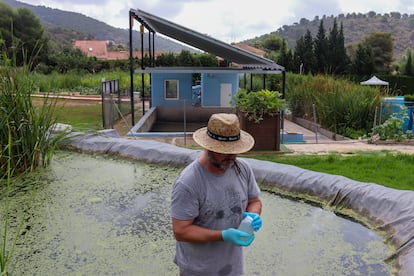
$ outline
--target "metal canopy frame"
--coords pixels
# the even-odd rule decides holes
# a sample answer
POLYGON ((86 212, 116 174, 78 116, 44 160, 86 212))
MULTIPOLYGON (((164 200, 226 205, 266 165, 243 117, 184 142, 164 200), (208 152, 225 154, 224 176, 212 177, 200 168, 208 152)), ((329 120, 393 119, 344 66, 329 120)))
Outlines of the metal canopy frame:
MULTIPOLYGON (((179 72, 184 73, 201 73, 206 72, 229 73, 231 72, 257 74, 263 74, 264 78, 268 74, 282 74, 282 96, 284 99, 285 89, 285 82, 286 76, 284 67, 273 62, 273 61, 257 55, 195 31, 162 18, 138 9, 130 9, 129 13, 130 27, 129 31, 130 65, 130 85, 131 105, 132 125, 134 125, 133 77, 134 73, 142 73, 142 81, 145 73, 179 72), (157 32, 181 42, 222 58, 227 62, 235 63, 236 67, 207 67, 203 68, 199 67, 194 68, 192 67, 153 67, 155 64, 155 55, 154 34, 157 32), (132 36, 133 20, 137 20, 141 24, 140 28, 141 40, 141 70, 134 70, 132 36), (150 67, 145 69, 143 65, 144 53, 144 44, 143 40, 144 33, 144 29, 148 29, 148 34, 150 61, 150 67)), ((143 98, 142 102, 143 106, 143 115, 145 112, 145 104, 143 98)), ((144 91, 144 82, 142 85, 144 91)))
POLYGON ((259 56, 221 41, 213 38, 172 22, 143 11, 138 9, 131 9, 130 12, 132 17, 142 24, 146 29, 153 33, 157 32, 164 35, 209 53, 213 54, 231 62, 238 64, 244 68, 253 68, 267 70, 276 70, 285 71, 284 67, 279 65, 268 59, 259 56))

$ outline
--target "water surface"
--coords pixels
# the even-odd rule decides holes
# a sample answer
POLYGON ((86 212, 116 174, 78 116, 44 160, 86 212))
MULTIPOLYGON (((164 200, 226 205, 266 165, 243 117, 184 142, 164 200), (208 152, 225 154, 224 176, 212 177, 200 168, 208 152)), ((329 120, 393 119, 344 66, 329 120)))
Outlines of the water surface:
MULTIPOLYGON (((14 274, 23 275, 177 275, 177 270, 172 261, 174 250, 174 241, 171 229, 169 210, 171 186, 180 169, 134 161, 120 160, 105 156, 94 156, 70 152, 61 152, 53 157, 51 166, 41 172, 41 180, 34 195, 25 189, 15 189, 11 210, 17 214, 17 222, 23 220, 23 232, 18 241, 14 255, 14 274)), ((246 275, 390 275, 391 268, 383 261, 390 253, 380 236, 359 224, 337 216, 331 212, 300 202, 293 201, 263 191, 263 226, 252 245, 245 249, 245 259, 246 275)))

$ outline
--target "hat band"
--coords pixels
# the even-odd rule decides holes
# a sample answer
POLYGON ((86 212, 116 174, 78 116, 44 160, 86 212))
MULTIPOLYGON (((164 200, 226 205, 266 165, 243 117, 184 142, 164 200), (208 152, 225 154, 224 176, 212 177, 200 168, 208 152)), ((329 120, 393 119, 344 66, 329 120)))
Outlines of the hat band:
POLYGON ((223 136, 212 133, 211 131, 207 129, 207 133, 210 138, 220 141, 227 142, 237 141, 240 140, 240 134, 233 136, 223 136))

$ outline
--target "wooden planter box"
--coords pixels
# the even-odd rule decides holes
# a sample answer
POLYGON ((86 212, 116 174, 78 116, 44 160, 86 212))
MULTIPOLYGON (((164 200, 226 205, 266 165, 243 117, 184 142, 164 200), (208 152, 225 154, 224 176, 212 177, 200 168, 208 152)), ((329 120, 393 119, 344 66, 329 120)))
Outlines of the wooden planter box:
POLYGON ((266 115, 258 124, 253 121, 248 121, 243 113, 239 112, 238 115, 240 122, 241 129, 246 131, 253 136, 255 140, 255 144, 252 150, 269 150, 280 151, 280 113, 274 116, 266 115))

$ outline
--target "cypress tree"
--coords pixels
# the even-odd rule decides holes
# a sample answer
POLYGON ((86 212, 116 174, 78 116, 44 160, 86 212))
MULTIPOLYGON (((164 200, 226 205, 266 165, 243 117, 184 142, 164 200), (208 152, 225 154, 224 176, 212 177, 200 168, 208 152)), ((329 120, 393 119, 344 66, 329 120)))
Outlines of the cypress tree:
POLYGON ((349 63, 349 59, 346 53, 344 42, 343 28, 343 24, 341 23, 340 31, 338 31, 338 27, 337 22, 335 17, 333 27, 330 32, 328 40, 328 72, 334 74, 342 74, 346 72, 349 63))
POLYGON ((405 66, 405 75, 409 76, 413 76, 412 63, 411 51, 409 50, 408 49, 407 55, 408 59, 407 57, 407 62, 405 66))
POLYGON ((328 41, 326 36, 326 32, 324 27, 323 20, 321 20, 317 35, 314 41, 314 50, 316 62, 315 67, 316 65, 316 72, 321 73, 325 73, 327 72, 328 64, 327 66, 328 58, 328 41))

